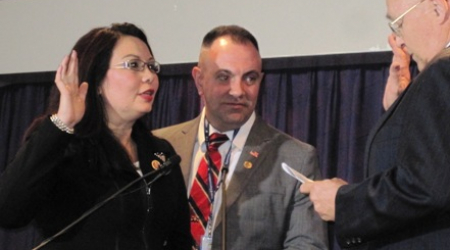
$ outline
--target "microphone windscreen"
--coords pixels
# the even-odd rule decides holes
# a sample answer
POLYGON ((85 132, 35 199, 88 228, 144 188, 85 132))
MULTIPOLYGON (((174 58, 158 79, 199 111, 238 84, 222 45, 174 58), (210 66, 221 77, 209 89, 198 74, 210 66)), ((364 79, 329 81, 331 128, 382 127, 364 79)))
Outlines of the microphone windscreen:
POLYGON ((169 165, 176 165, 180 163, 181 161, 181 157, 178 155, 174 155, 170 157, 169 158, 166 162, 169 162, 169 165))
POLYGON ((181 157, 178 155, 174 155, 170 157, 160 166, 160 170, 165 173, 163 174, 166 175, 170 173, 173 166, 179 164, 181 161, 181 157))

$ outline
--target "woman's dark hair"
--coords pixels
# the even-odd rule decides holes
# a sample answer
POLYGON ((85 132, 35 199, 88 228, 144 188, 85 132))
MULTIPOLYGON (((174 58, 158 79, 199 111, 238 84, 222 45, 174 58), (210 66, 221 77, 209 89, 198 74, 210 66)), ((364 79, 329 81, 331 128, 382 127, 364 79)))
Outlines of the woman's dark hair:
MULTIPOLYGON (((121 36, 132 36, 141 40, 146 44, 152 55, 153 54, 145 34, 142 30, 133 24, 129 23, 116 23, 108 27, 104 27, 94 28, 79 39, 76 43, 73 48, 77 53, 78 57, 78 73, 80 83, 87 82, 89 86, 86 98, 86 110, 82 119, 75 127, 75 132, 77 136, 88 137, 99 133, 106 128, 106 117, 104 104, 98 90, 109 68, 109 65, 113 50, 121 36)), ((49 104, 46 113, 35 121, 25 134, 25 138, 29 135, 42 120, 52 114, 57 112, 59 105, 60 93, 54 84, 50 93, 49 104)))

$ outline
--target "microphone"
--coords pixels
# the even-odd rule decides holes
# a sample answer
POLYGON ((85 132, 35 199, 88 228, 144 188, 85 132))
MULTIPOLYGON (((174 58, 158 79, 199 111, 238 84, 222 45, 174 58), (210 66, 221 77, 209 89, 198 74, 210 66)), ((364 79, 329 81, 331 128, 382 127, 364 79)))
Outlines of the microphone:
POLYGON ((181 161, 181 157, 178 155, 174 155, 170 157, 162 164, 161 164, 157 170, 158 171, 159 171, 164 175, 168 175, 171 171, 174 165, 178 165, 181 161))
POLYGON ((147 183, 147 187, 149 186, 161 177, 167 175, 171 172, 173 165, 177 165, 181 162, 181 157, 175 154, 167 159, 164 163, 159 166, 159 168, 154 171, 145 174, 134 180, 104 200, 98 203, 93 207, 80 216, 80 217, 58 232, 52 236, 48 238, 31 250, 36 250, 41 248, 68 230, 101 207, 111 200, 113 199, 139 181, 140 181, 147 177, 157 174, 151 181, 147 183))

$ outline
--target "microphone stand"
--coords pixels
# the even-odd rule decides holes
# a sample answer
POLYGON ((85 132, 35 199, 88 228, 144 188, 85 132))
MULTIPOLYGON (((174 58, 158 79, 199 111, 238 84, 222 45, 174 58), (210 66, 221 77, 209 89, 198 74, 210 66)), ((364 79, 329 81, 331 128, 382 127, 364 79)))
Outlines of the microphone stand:
POLYGON ((221 207, 222 229, 222 250, 226 250, 227 249, 226 240, 227 223, 226 210, 227 197, 226 188, 226 182, 225 182, 228 171, 228 170, 227 166, 222 168, 221 181, 221 186, 222 196, 221 207))

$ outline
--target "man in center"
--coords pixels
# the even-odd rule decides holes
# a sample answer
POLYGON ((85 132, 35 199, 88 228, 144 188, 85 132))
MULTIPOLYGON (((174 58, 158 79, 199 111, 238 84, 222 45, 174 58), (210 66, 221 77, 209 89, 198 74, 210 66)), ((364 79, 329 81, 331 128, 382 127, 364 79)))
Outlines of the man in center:
POLYGON ((168 139, 182 159, 181 166, 187 187, 191 213, 191 231, 196 245, 205 249, 221 249, 222 241, 222 220, 220 208, 223 200, 220 181, 221 167, 229 169, 225 180, 226 190, 226 244, 228 250, 257 249, 279 250, 284 249, 328 249, 327 228, 315 212, 308 197, 298 192, 300 182, 285 173, 281 167, 282 161, 312 179, 320 179, 316 150, 311 146, 273 128, 254 112, 263 75, 261 58, 257 42, 253 35, 242 27, 232 25, 215 27, 203 38, 198 65, 193 68, 192 75, 204 106, 200 116, 188 122, 153 131, 154 135, 168 139))

